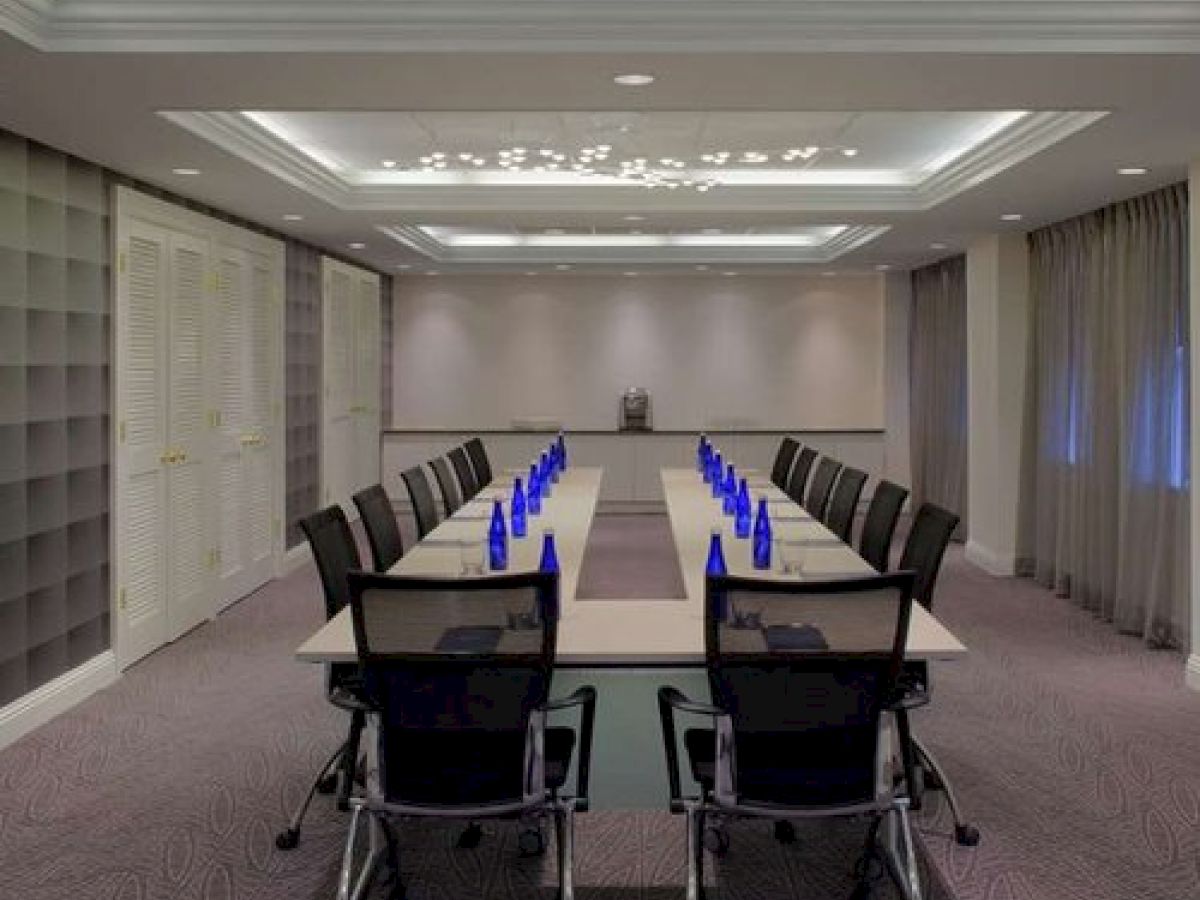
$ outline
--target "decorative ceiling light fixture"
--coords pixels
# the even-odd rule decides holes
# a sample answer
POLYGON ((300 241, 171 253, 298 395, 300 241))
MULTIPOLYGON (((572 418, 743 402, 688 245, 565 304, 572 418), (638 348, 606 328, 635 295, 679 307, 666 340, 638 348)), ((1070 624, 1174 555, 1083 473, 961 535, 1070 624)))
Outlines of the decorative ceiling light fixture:
POLYGON ((618 74, 613 77, 613 82, 621 86, 632 87, 638 87, 650 85, 655 81, 655 76, 650 74, 634 73, 628 73, 624 74, 618 74))
MULTIPOLYGON (((692 156, 663 155, 653 159, 647 155, 633 155, 635 150, 626 147, 627 156, 614 156, 614 146, 607 143, 596 143, 574 148, 564 148, 545 143, 532 147, 520 144, 488 152, 434 150, 417 157, 410 168, 427 174, 445 172, 449 175, 486 170, 516 173, 533 172, 550 180, 566 172, 578 177, 621 181, 654 189, 678 190, 684 188, 703 193, 727 183, 723 171, 773 166, 779 168, 808 168, 828 156, 850 158, 858 155, 858 148, 838 145, 822 146, 816 145, 792 146, 776 151, 753 149, 709 149, 692 156)), ((406 168, 405 161, 383 160, 384 167, 390 170, 406 168)))

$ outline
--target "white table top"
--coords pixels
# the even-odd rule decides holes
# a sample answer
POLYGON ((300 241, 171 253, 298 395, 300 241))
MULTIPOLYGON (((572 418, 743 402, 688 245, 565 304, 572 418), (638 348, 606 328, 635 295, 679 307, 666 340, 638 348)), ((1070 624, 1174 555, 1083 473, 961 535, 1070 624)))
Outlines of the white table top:
MULTIPOLYGON (((662 476, 667 506, 686 591, 686 599, 577 600, 575 591, 599 490, 601 470, 573 468, 566 471, 539 518, 530 520, 530 538, 510 542, 510 570, 534 569, 540 553, 541 527, 554 527, 561 570, 560 597, 562 616, 559 625, 557 661, 562 665, 695 665, 703 662, 704 647, 703 626, 704 573, 711 528, 719 524, 729 574, 784 578, 782 571, 760 572, 751 566, 749 541, 734 538, 732 519, 721 514, 720 505, 693 469, 663 469, 662 476)), ((763 486, 751 492, 756 501, 760 493, 768 497, 775 536, 791 535, 815 541, 805 549, 803 578, 872 573, 871 566, 773 486, 763 486)), ((434 530, 425 541, 412 548, 391 571, 403 574, 456 574, 459 559, 457 546, 436 541, 486 532, 487 520, 462 522, 457 514, 434 530)), ((912 659, 954 659, 967 649, 923 607, 914 604, 907 653, 912 659)), ((353 661, 356 657, 348 610, 344 610, 297 649, 297 659, 313 662, 353 661)), ((490 505, 476 502, 459 511, 465 516, 490 510, 490 505)), ((497 490, 491 484, 480 495, 493 495, 497 490)))

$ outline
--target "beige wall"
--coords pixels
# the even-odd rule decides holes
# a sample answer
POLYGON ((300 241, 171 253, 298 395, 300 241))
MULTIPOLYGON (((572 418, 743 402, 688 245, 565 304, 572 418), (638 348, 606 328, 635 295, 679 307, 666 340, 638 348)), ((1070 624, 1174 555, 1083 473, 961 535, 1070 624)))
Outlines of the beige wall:
POLYGON ((743 428, 884 428, 884 278, 872 274, 839 276, 603 275, 543 274, 535 277, 501 275, 408 277, 395 280, 393 367, 393 424, 399 428, 507 428, 514 418, 548 417, 575 429, 611 429, 617 425, 618 397, 633 384, 651 391, 657 429, 743 428))

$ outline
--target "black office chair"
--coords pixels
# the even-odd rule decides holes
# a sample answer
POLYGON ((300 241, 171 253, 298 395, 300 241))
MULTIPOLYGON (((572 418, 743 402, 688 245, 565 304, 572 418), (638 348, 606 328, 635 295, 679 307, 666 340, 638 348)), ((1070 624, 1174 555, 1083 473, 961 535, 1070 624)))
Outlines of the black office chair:
POLYGON ((352 573, 350 583, 354 634, 368 695, 378 707, 378 724, 364 795, 351 800, 353 813, 340 880, 339 899, 348 900, 352 884, 364 894, 383 855, 383 847, 369 855, 357 877, 352 878, 358 820, 364 812, 383 829, 396 886, 392 896, 403 896, 395 828, 401 819, 520 819, 524 826, 518 844, 527 855, 544 850, 541 822, 553 815, 556 828, 560 898, 573 898, 573 825, 575 812, 586 810, 596 691, 585 686, 564 700, 549 700, 557 633, 558 574, 533 572, 461 580, 352 573), (549 727, 548 712, 579 707, 578 741, 575 727, 549 727), (565 790, 577 741, 579 749, 574 790, 565 790))
POLYGON ((794 842, 793 820, 865 815, 870 821, 855 897, 869 897, 871 862, 887 852, 902 893, 910 900, 920 898, 920 886, 908 816, 906 781, 880 777, 888 745, 884 739, 885 715, 894 700, 907 639, 913 574, 899 573, 825 582, 786 582, 728 577, 709 578, 706 584, 705 653, 712 704, 695 702, 671 686, 659 690, 659 704, 673 812, 687 816, 687 900, 699 900, 703 889, 704 847, 719 853, 728 845, 723 823, 730 818, 751 817, 774 820, 777 840, 794 842), (683 743, 699 793, 683 795, 675 722, 677 711, 711 717, 712 727, 686 729, 683 743), (883 816, 890 816, 898 843, 881 849, 877 839, 883 816))
POLYGON ((770 476, 772 482, 782 490, 786 490, 788 485, 788 477, 797 453, 800 447, 799 443, 789 436, 785 436, 780 443, 770 476))
POLYGON ((438 457, 428 462, 435 476, 443 502, 444 510, 446 517, 453 515, 463 504, 449 464, 445 457, 438 457))
POLYGON ((403 543, 392 503, 382 485, 377 484, 353 494, 353 500, 361 516, 372 554, 374 571, 386 572, 403 556, 403 543))
POLYGON ((799 451, 787 482, 785 490, 789 497, 797 504, 803 504, 804 490, 812 467, 817 455, 816 451, 805 445, 799 451))
MULTIPOLYGON (((966 821, 949 781, 940 765, 925 746, 912 733, 907 710, 928 704, 931 697, 931 686, 927 662, 911 661, 905 664, 903 674, 904 699, 896 711, 898 736, 902 752, 906 755, 905 765, 915 772, 912 798, 914 809, 921 809, 924 789, 942 790, 955 823, 955 839, 962 846, 976 846, 981 838, 978 829, 966 821)), ((919 509, 901 555, 899 568, 914 571, 914 599, 928 609, 932 608, 933 594, 944 553, 959 522, 958 516, 933 504, 925 503, 919 509)))
MULTIPOLYGON (((315 793, 331 793, 336 789, 340 775, 339 808, 347 809, 356 774, 361 733, 370 707, 365 699, 356 664, 337 663, 326 666, 326 691, 329 702, 351 714, 348 737, 318 773, 304 799, 294 813, 286 829, 276 836, 276 846, 282 850, 289 850, 298 845, 303 820, 315 793)), ((339 505, 333 505, 303 519, 298 523, 309 544, 321 579, 327 621, 337 615, 349 602, 348 572, 362 568, 356 544, 345 514, 339 505)))
POLYGON ((481 487, 477 480, 464 448, 460 446, 451 450, 448 455, 457 476, 461 491, 461 495, 464 503, 468 502, 477 495, 481 487))
POLYGON ((475 476, 477 485, 481 489, 490 483, 493 479, 492 470, 482 440, 476 437, 469 440, 463 445, 471 463, 475 476))
POLYGON ((850 467, 844 467, 838 479, 823 519, 825 525, 844 542, 851 543, 853 524, 859 500, 867 479, 866 473, 850 467))
POLYGON ((908 495, 908 490, 887 480, 881 480, 876 486, 864 520, 863 528, 860 536, 859 553, 877 572, 885 572, 889 570, 890 550, 898 519, 908 495))
POLYGON ((422 539, 437 526, 438 520, 433 493, 424 470, 419 466, 413 466, 400 474, 404 482, 411 501, 418 534, 418 541, 422 539))
POLYGON ((842 464, 830 457, 825 456, 820 460, 812 477, 803 505, 806 510, 819 520, 823 520, 827 503, 834 484, 842 468, 842 464))

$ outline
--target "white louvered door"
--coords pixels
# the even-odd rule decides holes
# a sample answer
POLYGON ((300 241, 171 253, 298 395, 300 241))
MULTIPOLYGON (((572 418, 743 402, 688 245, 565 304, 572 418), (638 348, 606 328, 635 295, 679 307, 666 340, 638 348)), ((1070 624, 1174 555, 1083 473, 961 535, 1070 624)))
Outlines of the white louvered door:
POLYGON ((351 498, 355 491, 379 481, 380 312, 379 303, 379 278, 375 274, 325 258, 323 282, 323 370, 322 497, 325 504, 340 503, 351 518, 358 515, 351 498))
POLYGON ((167 403, 161 375, 165 364, 166 308, 162 301, 166 291, 169 248, 166 231, 140 222, 133 222, 121 247, 118 267, 117 348, 117 470, 116 512, 118 553, 115 559, 115 580, 119 587, 115 638, 122 665, 129 665, 167 641, 166 534, 167 403))
POLYGON ((117 658, 122 668, 212 617, 225 604, 250 592, 274 575, 283 548, 279 529, 282 462, 277 434, 283 382, 281 371, 283 248, 279 243, 125 189, 117 189, 117 362, 115 367, 117 410, 115 560, 117 658))
POLYGON ((363 274, 357 281, 357 295, 355 309, 355 387, 354 420, 356 464, 355 469, 355 490, 380 482, 380 376, 381 326, 379 285, 378 276, 363 274))
POLYGON ((171 252, 168 269, 168 442, 175 456, 167 468, 168 546, 167 559, 168 615, 168 640, 173 640, 209 618, 214 613, 212 571, 215 560, 211 523, 212 508, 208 493, 210 447, 206 376, 206 312, 209 296, 206 287, 209 259, 208 240, 179 232, 171 236, 171 252))
POLYGON ((220 539, 218 551, 219 604, 222 608, 250 593, 273 576, 277 514, 275 504, 275 408, 278 314, 274 268, 269 258, 234 247, 220 245, 216 257, 217 309, 215 378, 218 487, 217 516, 220 539))

